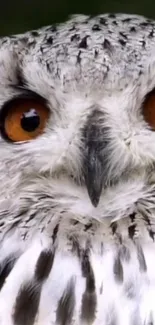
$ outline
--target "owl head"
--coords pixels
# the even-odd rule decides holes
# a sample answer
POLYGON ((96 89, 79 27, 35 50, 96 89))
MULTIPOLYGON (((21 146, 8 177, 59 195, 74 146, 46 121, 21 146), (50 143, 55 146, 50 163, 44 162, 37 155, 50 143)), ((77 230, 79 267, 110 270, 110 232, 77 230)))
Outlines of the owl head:
POLYGON ((16 36, 1 38, 0 43, 0 196, 0 212, 2 232, 12 231, 16 228, 23 229, 25 237, 27 229, 44 231, 51 222, 55 224, 56 220, 61 218, 65 223, 69 219, 84 223, 94 220, 101 223, 108 219, 112 221, 127 217, 133 213, 144 210, 151 214, 154 208, 155 182, 155 50, 155 25, 153 21, 138 16, 114 15, 105 14, 96 17, 78 16, 72 17, 67 23, 47 27, 16 36))

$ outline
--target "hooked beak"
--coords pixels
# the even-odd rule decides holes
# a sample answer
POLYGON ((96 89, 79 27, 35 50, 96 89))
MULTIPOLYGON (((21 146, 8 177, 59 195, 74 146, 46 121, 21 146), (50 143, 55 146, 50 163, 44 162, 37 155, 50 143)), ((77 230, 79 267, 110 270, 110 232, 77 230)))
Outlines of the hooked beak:
POLYGON ((99 202, 102 190, 104 180, 105 176, 104 165, 103 149, 106 143, 103 135, 102 129, 99 124, 100 114, 100 112, 96 111, 94 111, 92 115, 89 118, 85 127, 84 132, 84 169, 83 167, 84 173, 85 183, 91 201, 95 208, 97 206, 99 202))
POLYGON ((103 182, 103 168, 102 163, 98 154, 98 153, 91 149, 87 158, 87 164, 85 176, 85 182, 90 199, 95 208, 97 206, 99 202, 102 190, 103 182))

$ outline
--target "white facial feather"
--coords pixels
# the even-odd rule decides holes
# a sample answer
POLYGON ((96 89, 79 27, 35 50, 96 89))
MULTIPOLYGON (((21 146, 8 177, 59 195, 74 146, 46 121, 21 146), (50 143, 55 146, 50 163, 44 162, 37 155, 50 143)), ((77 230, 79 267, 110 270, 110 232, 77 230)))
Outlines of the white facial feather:
POLYGON ((50 115, 43 133, 31 141, 15 143, 7 141, 0 132, 0 241, 1 245, 0 268, 0 325, 48 325, 53 324, 133 325, 153 325, 155 321, 155 311, 154 302, 155 296, 154 253, 155 217, 155 133, 146 122, 142 113, 142 107, 146 97, 155 87, 155 23, 143 17, 126 15, 107 15, 94 17, 76 16, 63 24, 47 27, 20 35, 0 39, 0 129, 2 129, 1 112, 4 113, 6 103, 14 98, 22 95, 25 90, 43 97, 50 111, 50 115), (94 206, 89 184, 98 191, 94 174, 88 171, 97 159, 98 165, 97 174, 103 179, 99 203, 94 206), (89 150, 92 145, 95 156, 91 156, 89 150))

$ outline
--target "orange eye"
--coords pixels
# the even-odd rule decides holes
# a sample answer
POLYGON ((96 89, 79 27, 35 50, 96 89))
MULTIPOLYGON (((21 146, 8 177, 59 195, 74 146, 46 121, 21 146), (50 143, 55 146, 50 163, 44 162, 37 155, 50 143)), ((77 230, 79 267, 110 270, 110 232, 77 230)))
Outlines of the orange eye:
POLYGON ((21 98, 23 99, 18 99, 11 102, 8 104, 6 111, 4 109, 4 114, 2 120, 2 131, 5 137, 10 140, 14 142, 31 140, 42 134, 46 125, 46 123, 49 117, 49 110, 45 104, 41 101, 37 99, 25 99, 21 98))
POLYGON ((149 125, 151 128, 155 130, 155 92, 153 92, 149 94, 145 100, 143 107, 143 115, 145 120, 149 125))

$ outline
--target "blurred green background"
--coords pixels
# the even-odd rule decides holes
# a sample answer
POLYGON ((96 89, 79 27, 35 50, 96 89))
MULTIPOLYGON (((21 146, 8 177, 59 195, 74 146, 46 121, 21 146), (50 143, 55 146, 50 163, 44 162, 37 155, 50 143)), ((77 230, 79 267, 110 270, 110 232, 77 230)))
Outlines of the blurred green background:
POLYGON ((48 25, 57 22, 63 21, 71 14, 79 13, 88 14, 93 14, 111 12, 120 12, 136 14, 141 14, 147 16, 151 18, 155 18, 155 0, 128 0, 130 1, 122 0, 56 0, 1 0, 0 6, 0 35, 4 35, 24 32, 26 30, 38 28, 44 25, 48 25))

